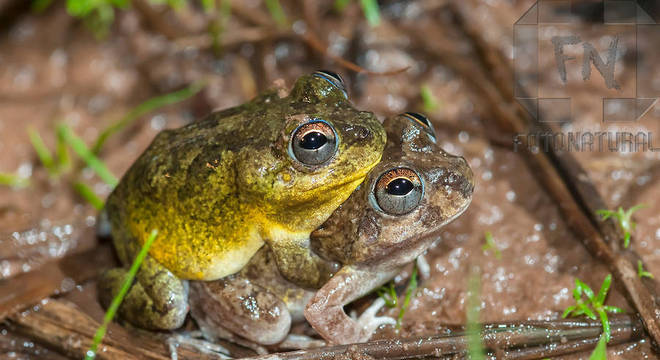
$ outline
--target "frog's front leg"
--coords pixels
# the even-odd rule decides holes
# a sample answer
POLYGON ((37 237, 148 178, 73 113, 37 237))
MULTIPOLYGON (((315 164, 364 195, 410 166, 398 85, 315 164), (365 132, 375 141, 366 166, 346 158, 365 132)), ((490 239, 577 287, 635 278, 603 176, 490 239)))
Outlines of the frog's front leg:
POLYGON ((325 339, 332 343, 345 344, 364 342, 368 340, 377 327, 381 324, 393 323, 393 319, 384 317, 375 317, 375 313, 385 302, 374 303, 379 306, 370 308, 356 321, 347 316, 342 307, 368 293, 393 277, 402 269, 398 267, 385 270, 380 269, 362 268, 355 266, 344 266, 319 290, 308 304, 305 310, 305 317, 315 330, 325 339))
MULTIPOLYGON (((188 282, 180 279, 147 254, 136 276, 136 280, 124 299, 119 309, 119 316, 136 326, 147 329, 166 330, 175 329, 181 327, 188 311, 188 282)), ((112 300, 118 293, 128 274, 127 268, 114 268, 103 273, 99 282, 99 295, 101 303, 106 309, 112 300)))
POLYGON ((291 316, 284 302, 268 290, 252 282, 241 274, 236 274, 214 281, 195 281, 191 283, 191 314, 202 328, 212 332, 210 337, 218 337, 230 340, 237 340, 227 334, 227 330, 257 344, 268 345, 279 343, 288 335, 291 325, 291 316))
POLYGON ((301 287, 317 289, 322 287, 339 269, 339 264, 335 262, 325 260, 313 252, 310 247, 310 243, 308 238, 302 239, 289 239, 281 241, 267 241, 274 255, 280 273, 288 280, 301 287))

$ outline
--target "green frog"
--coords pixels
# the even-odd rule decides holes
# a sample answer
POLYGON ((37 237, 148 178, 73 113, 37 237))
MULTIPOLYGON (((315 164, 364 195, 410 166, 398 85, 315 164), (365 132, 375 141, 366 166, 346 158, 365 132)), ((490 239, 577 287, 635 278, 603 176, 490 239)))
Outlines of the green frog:
POLYGON ((435 241, 442 227, 463 213, 470 204, 474 187, 473 174, 467 162, 461 157, 448 154, 436 144, 435 132, 427 117, 415 113, 405 113, 386 120, 383 124, 387 132, 387 141, 382 161, 370 171, 362 185, 333 214, 327 221, 311 234, 311 248, 325 260, 341 264, 341 268, 317 290, 304 287, 287 280, 279 274, 273 254, 266 248, 259 251, 241 272, 216 281, 191 283, 191 314, 205 331, 213 336, 243 340, 264 345, 277 344, 295 345, 287 335, 293 322, 306 319, 327 342, 343 344, 367 341, 379 325, 396 322, 391 318, 374 316, 385 301, 378 300, 356 320, 347 316, 343 309, 345 305, 377 288, 400 272, 403 266, 415 260, 435 241))
MULTIPOLYGON (((289 94, 283 88, 269 91, 242 105, 212 114, 202 120, 180 128, 160 132, 125 174, 107 200, 106 211, 115 248, 122 264, 129 266, 153 229, 159 231, 118 313, 122 318, 139 327, 150 329, 175 329, 182 325, 188 310, 188 280, 215 280, 238 272, 265 243, 271 250, 280 272, 286 278, 308 287, 319 287, 336 268, 336 264, 322 259, 310 251, 309 234, 328 218, 339 205, 344 202, 381 158, 386 139, 385 131, 373 113, 356 110, 349 101, 343 81, 335 74, 325 70, 299 77, 289 94)), ((99 291, 101 301, 106 307, 117 293, 127 274, 127 267, 110 269, 101 276, 99 291)))

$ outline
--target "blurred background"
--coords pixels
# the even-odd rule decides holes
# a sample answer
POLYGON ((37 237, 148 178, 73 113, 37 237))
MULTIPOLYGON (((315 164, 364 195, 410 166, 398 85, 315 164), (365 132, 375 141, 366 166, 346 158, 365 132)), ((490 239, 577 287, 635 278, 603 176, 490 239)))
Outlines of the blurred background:
MULTIPOLYGON (((94 235, 95 214, 114 184, 160 130, 182 126, 213 111, 241 104, 277 82, 290 87, 298 76, 323 68, 339 73, 347 83, 351 100, 357 108, 374 112, 380 119, 410 110, 426 114, 432 121, 444 150, 464 156, 476 174, 476 188, 472 205, 464 215, 450 225, 427 255, 431 277, 422 281, 405 314, 400 333, 384 328, 379 337, 410 336, 432 333, 442 324, 465 322, 466 274, 473 263, 481 265, 481 321, 556 319, 572 303, 571 292, 576 276, 596 289, 610 270, 588 252, 566 223, 555 200, 541 186, 514 145, 515 132, 502 128, 502 115, 520 98, 571 98, 567 106, 540 105, 528 109, 545 113, 559 132, 611 131, 646 134, 647 148, 607 147, 573 152, 609 209, 646 204, 634 214, 637 225, 631 243, 649 273, 660 274, 660 150, 660 113, 654 101, 633 104, 633 118, 604 123, 606 114, 628 114, 622 109, 603 106, 602 98, 653 98, 660 93, 660 33, 651 26, 657 19, 658 2, 644 0, 635 5, 644 10, 648 33, 634 30, 641 12, 604 23, 607 11, 599 1, 573 1, 570 8, 547 8, 528 0, 403 1, 217 0, 0 0, 0 235, 0 279, 41 269, 52 259, 93 250, 100 246, 94 235), (608 87, 599 69, 588 60, 591 76, 584 81, 585 43, 592 44, 604 62, 615 35, 620 34, 613 72, 619 89, 608 87), (579 35, 581 41, 564 46, 566 80, 561 79, 553 36, 579 35), (99 156, 110 172, 100 175, 80 160, 80 143, 99 156), (536 26, 536 32, 519 32, 519 25, 536 26), (562 21, 539 20, 545 13, 562 21)), ((67 273, 22 283, 22 290, 35 288, 79 308, 92 319, 102 319, 92 274, 115 261, 104 252, 82 265, 76 277, 67 273)), ((73 355, 41 338, 15 312, 32 303, 7 299, 0 309, 0 356, 49 359, 73 355)), ((608 348, 611 359, 655 358, 646 339, 608 348)), ((607 303, 632 311, 616 282, 607 303)), ((405 284, 412 267, 396 278, 396 284, 405 284)), ((11 296, 9 284, 0 296, 11 296)))

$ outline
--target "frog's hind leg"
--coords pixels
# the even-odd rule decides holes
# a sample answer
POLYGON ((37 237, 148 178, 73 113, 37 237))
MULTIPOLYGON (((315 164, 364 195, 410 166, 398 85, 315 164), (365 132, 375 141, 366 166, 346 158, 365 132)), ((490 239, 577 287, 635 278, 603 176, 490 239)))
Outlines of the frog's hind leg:
MULTIPOLYGON (((119 316, 136 326, 147 329, 164 330, 169 330, 181 327, 188 311, 188 282, 181 280, 147 254, 136 276, 136 280, 126 295, 119 309, 119 316)), ((119 292, 122 285, 128 274, 127 268, 114 268, 103 273, 99 281, 99 296, 102 305, 107 308, 113 299, 119 292)))
POLYGON ((191 283, 191 291, 190 300, 192 317, 200 324, 200 328, 227 330, 252 342, 264 345, 276 344, 285 339, 289 332, 291 325, 291 316, 285 303, 274 294, 239 274, 235 274, 216 281, 203 282, 197 281, 191 283))

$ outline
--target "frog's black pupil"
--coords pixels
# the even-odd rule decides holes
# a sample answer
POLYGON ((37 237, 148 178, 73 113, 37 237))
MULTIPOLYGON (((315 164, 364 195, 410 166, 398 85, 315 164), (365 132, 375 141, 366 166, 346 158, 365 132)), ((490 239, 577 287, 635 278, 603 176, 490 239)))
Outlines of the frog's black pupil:
POLYGON ((405 195, 412 191, 414 187, 413 183, 409 180, 404 178, 398 178, 393 180, 388 184, 386 188, 388 194, 393 195, 405 195))
POLYGON ((325 144, 327 143, 327 139, 325 135, 319 132, 312 131, 304 135, 300 141, 300 146, 305 149, 309 150, 313 150, 321 148, 325 144))

